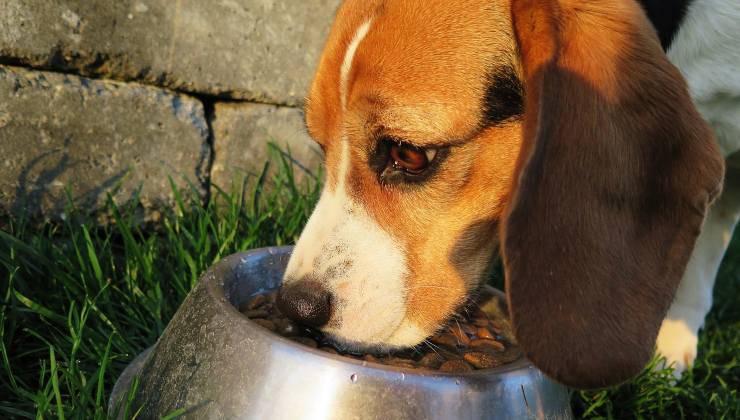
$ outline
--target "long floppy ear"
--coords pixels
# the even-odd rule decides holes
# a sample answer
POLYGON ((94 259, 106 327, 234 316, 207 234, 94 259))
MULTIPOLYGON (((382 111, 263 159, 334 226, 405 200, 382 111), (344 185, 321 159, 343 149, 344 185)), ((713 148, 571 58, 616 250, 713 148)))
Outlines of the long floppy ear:
POLYGON ((501 231, 509 302, 516 337, 530 360, 552 378, 575 388, 596 388, 619 383, 638 373, 651 358, 658 329, 678 285, 709 206, 720 190, 725 166, 711 131, 694 108, 680 73, 670 64, 641 8, 633 0, 514 0, 512 14, 524 75, 525 98, 524 137, 514 189, 501 231))

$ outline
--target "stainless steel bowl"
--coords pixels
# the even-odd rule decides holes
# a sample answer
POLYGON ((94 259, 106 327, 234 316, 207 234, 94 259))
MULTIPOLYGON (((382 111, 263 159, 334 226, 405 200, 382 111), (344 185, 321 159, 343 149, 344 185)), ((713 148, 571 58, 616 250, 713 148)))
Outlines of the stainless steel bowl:
POLYGON ((462 374, 452 374, 397 368, 358 361, 305 347, 263 329, 238 312, 237 307, 255 294, 278 288, 292 247, 260 249, 227 257, 208 270, 186 299, 154 347, 140 355, 121 375, 111 396, 110 409, 126 397, 132 378, 138 377, 138 388, 133 394, 134 411, 141 409, 140 418, 160 418, 179 409, 185 409, 184 418, 302 419, 385 419, 571 418, 568 389, 551 381, 524 358, 499 368, 462 374))

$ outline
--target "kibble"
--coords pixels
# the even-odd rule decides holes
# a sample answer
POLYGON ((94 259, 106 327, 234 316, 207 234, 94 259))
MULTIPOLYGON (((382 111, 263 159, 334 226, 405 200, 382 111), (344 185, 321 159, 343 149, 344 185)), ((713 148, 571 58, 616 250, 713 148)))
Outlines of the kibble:
POLYGON ((470 339, 468 335, 457 322, 455 326, 450 327, 451 332, 457 341, 457 345, 462 346, 468 346, 470 343, 470 339))
POLYGON ((484 318, 476 318, 473 320, 473 324, 478 327, 485 327, 489 325, 490 325, 490 321, 488 319, 484 318))
POLYGON ((483 339, 479 338, 470 342, 468 346, 474 349, 491 353, 500 352, 505 350, 505 346, 501 342, 491 339, 483 339))
POLYGON ((473 366, 477 369, 485 369, 497 367, 512 362, 521 357, 521 352, 515 347, 502 352, 492 353, 480 351, 471 351, 463 355, 464 360, 473 366))
POLYGON ((363 359, 368 362, 377 363, 381 363, 380 360, 371 354, 367 354, 363 356, 363 359))
POLYGON ((494 337, 488 329, 484 327, 481 327, 477 328, 476 333, 477 337, 481 339, 494 339, 494 337))
POLYGON ((440 354, 431 352, 433 353, 428 353, 422 357, 418 361, 418 365, 425 368, 432 369, 438 369, 445 360, 440 354))
POLYGON ((457 348, 459 342, 457 338, 453 334, 447 333, 441 333, 434 336, 429 339, 430 342, 436 345, 442 346, 453 350, 457 348))
POLYGON ((386 364, 393 366, 407 368, 416 368, 415 363, 411 359, 407 359, 402 357, 390 357, 382 361, 386 364))
POLYGON ((499 365, 496 358, 490 355, 492 354, 476 351, 464 354, 463 359, 471 365, 478 369, 482 369, 495 367, 499 365))
POLYGON ((473 370, 471 366, 463 360, 457 359, 449 360, 445 362, 439 367, 439 371, 443 372, 447 372, 454 373, 471 371, 473 370))
POLYGON ((475 309, 469 319, 458 315, 452 319, 449 326, 441 330, 415 349, 384 355, 346 353, 335 347, 318 332, 294 323, 279 312, 275 304, 276 292, 254 296, 241 306, 241 311, 254 322, 297 343, 329 353, 336 354, 367 362, 387 365, 407 369, 425 369, 443 372, 458 373, 497 367, 515 360, 522 356, 511 337, 506 336, 505 331, 510 331, 506 317, 500 313, 491 315, 480 309, 475 309))
POLYGON ((253 309, 245 312, 244 313, 248 318, 253 319, 257 319, 266 318, 270 315, 266 310, 262 309, 253 309))
POLYGON ((271 331, 276 331, 276 327, 274 323, 274 322, 271 321, 266 319, 253 319, 254 322, 267 329, 271 331))
POLYGON ((262 294, 258 295, 256 295, 256 296, 249 300, 246 306, 246 310, 250 311, 263 306, 267 301, 267 299, 266 295, 262 294))

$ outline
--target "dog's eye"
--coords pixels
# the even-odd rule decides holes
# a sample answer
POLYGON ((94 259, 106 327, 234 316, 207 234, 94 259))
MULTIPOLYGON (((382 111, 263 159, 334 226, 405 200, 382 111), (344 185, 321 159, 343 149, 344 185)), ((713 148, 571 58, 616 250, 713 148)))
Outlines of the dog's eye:
POLYGON ((424 183, 438 172, 449 153, 451 147, 447 146, 418 147, 396 138, 386 137, 380 139, 368 162, 369 166, 378 174, 378 180, 382 185, 391 186, 395 185, 418 184, 424 183))
POLYGON ((436 149, 424 149, 401 143, 393 143, 390 148, 390 158, 392 159, 394 167, 405 171, 412 174, 418 174, 426 170, 436 155, 436 149))

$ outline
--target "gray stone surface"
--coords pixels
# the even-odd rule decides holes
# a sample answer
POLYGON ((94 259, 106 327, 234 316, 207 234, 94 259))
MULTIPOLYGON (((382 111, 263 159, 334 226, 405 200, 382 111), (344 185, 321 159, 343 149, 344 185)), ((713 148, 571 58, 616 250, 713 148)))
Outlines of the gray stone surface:
POLYGON ((299 163, 293 167, 299 181, 307 179, 308 173, 316 175, 321 162, 322 156, 320 147, 310 139, 306 131, 303 113, 300 109, 259 104, 217 103, 214 110, 214 117, 212 121, 214 157, 211 179, 212 183, 223 188, 230 188, 233 181, 240 182, 244 175, 259 175, 269 154, 268 144, 272 142, 283 152, 289 152, 291 159, 299 163))
POLYGON ((2 0, 0 7, 0 60, 10 63, 64 70, 81 74, 128 80, 136 80, 180 90, 281 104, 298 104, 305 95, 339 0, 69 0, 2 0))
POLYGON ((77 206, 86 210, 92 210, 104 203, 107 191, 113 191, 117 203, 126 202, 141 185, 141 201, 145 208, 171 203, 171 190, 167 176, 171 175, 178 185, 186 187, 189 181, 198 185, 209 162, 208 129, 201 103, 193 98, 142 85, 97 81, 69 75, 34 71, 0 65, 0 212, 12 211, 59 216, 66 203, 65 187, 69 187, 77 206))

